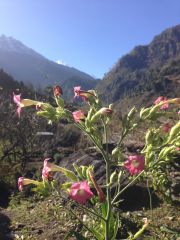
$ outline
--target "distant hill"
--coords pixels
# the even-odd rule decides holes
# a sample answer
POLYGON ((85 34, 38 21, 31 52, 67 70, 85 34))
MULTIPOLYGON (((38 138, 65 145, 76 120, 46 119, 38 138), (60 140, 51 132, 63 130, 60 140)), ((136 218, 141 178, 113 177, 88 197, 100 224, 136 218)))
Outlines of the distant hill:
MULTIPOLYGON (((46 97, 36 92, 30 88, 27 87, 23 82, 19 82, 13 79, 13 77, 8 74, 2 69, 0 69, 0 101, 1 109, 4 104, 4 102, 13 103, 13 92, 17 94, 21 93, 22 94, 22 98, 28 98, 33 99, 36 97, 38 100, 43 99, 46 97)), ((13 104, 14 106, 16 105, 14 104, 13 104)))
POLYGON ((87 89, 93 88, 96 84, 96 80, 91 76, 74 68, 62 65, 49 60, 44 57, 30 48, 29 48, 19 41, 11 37, 7 37, 3 34, 0 38, 0 69, 2 68, 6 72, 12 76, 15 80, 20 81, 27 85, 32 86, 40 90, 47 86, 56 84, 60 84, 64 89, 68 89, 68 95, 66 90, 64 96, 67 98, 72 96, 73 92, 70 92, 69 87, 70 86, 80 85, 81 83, 82 88, 87 89))
POLYGON ((150 104, 157 96, 162 95, 170 97, 180 96, 180 25, 164 30, 160 35, 156 36, 150 44, 146 46, 137 46, 128 54, 122 57, 108 73, 104 76, 103 80, 98 83, 97 88, 104 101, 109 103, 113 102, 118 104, 122 110, 127 110, 131 105, 141 106, 150 104))

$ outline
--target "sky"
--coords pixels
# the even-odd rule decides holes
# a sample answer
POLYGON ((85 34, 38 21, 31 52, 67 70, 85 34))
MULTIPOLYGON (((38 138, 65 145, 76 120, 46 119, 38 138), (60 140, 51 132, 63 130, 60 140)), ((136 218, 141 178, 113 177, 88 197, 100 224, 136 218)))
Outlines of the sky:
POLYGON ((0 34, 13 37, 44 56, 49 59, 78 69, 98 78, 102 78, 105 73, 109 71, 119 58, 126 54, 138 45, 146 45, 152 40, 154 36, 160 33, 167 28, 180 24, 180 0, 0 0, 0 34))

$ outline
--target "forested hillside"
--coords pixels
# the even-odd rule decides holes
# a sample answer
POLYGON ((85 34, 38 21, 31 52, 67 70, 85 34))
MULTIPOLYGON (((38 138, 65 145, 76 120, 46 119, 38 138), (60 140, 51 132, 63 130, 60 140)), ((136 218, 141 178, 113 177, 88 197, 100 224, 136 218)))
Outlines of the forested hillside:
POLYGON ((104 77, 102 81, 98 84, 97 88, 105 102, 117 102, 124 109, 133 104, 140 106, 151 103, 157 96, 162 95, 169 97, 175 97, 179 95, 180 91, 180 24, 178 26, 168 29, 157 36, 154 39, 149 45, 135 47, 131 52, 120 59, 110 71, 104 77))

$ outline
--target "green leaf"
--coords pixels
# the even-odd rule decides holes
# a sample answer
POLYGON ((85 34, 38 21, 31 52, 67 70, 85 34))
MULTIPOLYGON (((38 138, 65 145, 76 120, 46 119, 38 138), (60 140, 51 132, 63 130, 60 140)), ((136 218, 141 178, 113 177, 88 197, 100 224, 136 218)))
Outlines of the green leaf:
POLYGON ((107 202, 105 202, 101 204, 101 207, 102 217, 106 218, 107 210, 107 202))
MULTIPOLYGON (((97 240, 104 240, 104 236, 100 233, 100 230, 96 230, 95 228, 90 228, 90 229, 94 236, 97 240)), ((102 230, 101 231, 102 233, 102 230)))
POLYGON ((114 230, 112 240, 115 240, 116 239, 117 231, 118 233, 119 221, 119 214, 116 218, 114 225, 113 232, 114 230))

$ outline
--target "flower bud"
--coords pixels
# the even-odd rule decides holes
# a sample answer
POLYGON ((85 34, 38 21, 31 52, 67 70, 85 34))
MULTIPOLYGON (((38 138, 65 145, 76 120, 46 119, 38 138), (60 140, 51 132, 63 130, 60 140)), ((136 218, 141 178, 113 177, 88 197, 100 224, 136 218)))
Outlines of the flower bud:
POLYGON ((154 134, 152 133, 154 132, 149 129, 146 134, 145 137, 145 141, 146 145, 151 144, 153 141, 153 136, 154 134))
POLYGON ((94 122, 100 118, 98 117, 104 116, 102 115, 106 116, 110 116, 113 112, 113 110, 109 108, 104 107, 102 108, 92 116, 91 121, 92 122, 94 122))
POLYGON ((169 98, 168 103, 173 103, 179 105, 180 105, 180 98, 176 98, 172 99, 170 99, 169 98))
POLYGON ((112 151, 112 156, 114 157, 118 157, 119 151, 120 153, 120 148, 119 147, 115 147, 112 151))
POLYGON ((134 116, 137 111, 135 107, 133 107, 129 112, 127 116, 127 117, 130 121, 134 116))
POLYGON ((97 192, 99 199, 99 200, 101 203, 105 201, 105 199, 106 199, 104 194, 102 190, 99 186, 95 180, 93 175, 91 171, 89 171, 89 176, 97 192))
POLYGON ((174 152, 175 154, 176 150, 176 147, 174 146, 169 146, 171 147, 167 147, 163 148, 159 154, 159 159, 163 159, 163 160, 170 154, 174 152))
POLYGON ((63 93, 63 92, 61 87, 57 85, 53 87, 53 93, 55 97, 59 97, 64 94, 63 93))
POLYGON ((110 178, 110 185, 111 185, 116 182, 117 182, 118 176, 116 169, 111 175, 110 178))
POLYGON ((109 107, 109 109, 113 110, 113 104, 110 104, 109 107))
POLYGON ((173 141, 175 137, 178 137, 176 136, 180 134, 180 121, 176 123, 176 125, 171 128, 167 142, 167 143, 171 143, 172 139, 173 141))
POLYGON ((151 108, 142 108, 140 111, 140 118, 142 119, 146 119, 149 115, 151 108))
POLYGON ((173 126, 169 123, 165 123, 162 127, 162 131, 165 133, 168 133, 172 127, 173 126))

